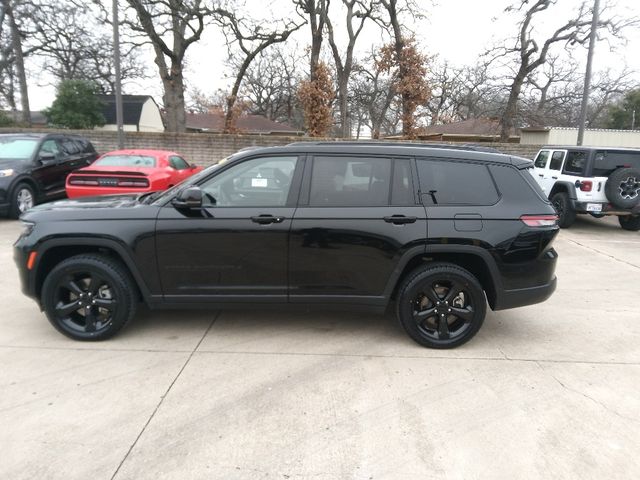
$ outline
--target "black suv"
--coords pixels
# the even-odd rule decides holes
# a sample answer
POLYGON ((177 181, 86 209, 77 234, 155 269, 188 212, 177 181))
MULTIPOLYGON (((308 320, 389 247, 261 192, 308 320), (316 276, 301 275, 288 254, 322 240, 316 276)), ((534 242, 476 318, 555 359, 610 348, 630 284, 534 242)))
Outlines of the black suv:
POLYGON ((482 326, 487 302, 494 311, 542 302, 554 292, 557 254, 551 245, 558 231, 555 212, 530 174, 531 161, 499 154, 402 144, 394 146, 329 143, 299 143, 283 147, 263 148, 239 152, 166 192, 61 201, 36 207, 21 217, 26 228, 14 247, 24 293, 37 300, 54 326, 64 334, 79 340, 105 339, 116 333, 132 318, 140 299, 152 308, 197 306, 209 308, 283 305, 313 307, 329 305, 384 311, 393 298, 401 325, 416 342, 429 347, 450 348, 468 341, 482 326))
POLYGON ((8 215, 15 218, 37 203, 65 196, 65 177, 72 171, 86 166, 94 161, 98 156, 92 144, 82 137, 62 134, 1 134, 0 139, 0 215, 8 215))

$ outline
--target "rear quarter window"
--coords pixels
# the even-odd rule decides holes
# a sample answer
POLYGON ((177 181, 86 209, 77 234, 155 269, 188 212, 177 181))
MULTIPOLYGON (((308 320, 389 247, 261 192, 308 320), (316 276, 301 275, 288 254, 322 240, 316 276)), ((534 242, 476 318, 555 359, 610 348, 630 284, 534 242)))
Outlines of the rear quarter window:
POLYGON ((499 190, 504 200, 510 202, 522 201, 527 202, 542 200, 547 203, 549 202, 543 191, 533 176, 533 169, 531 168, 520 170, 507 166, 491 165, 489 168, 495 180, 499 190))
POLYGON ((460 161, 428 159, 417 159, 418 173, 423 202, 427 205, 494 205, 499 199, 499 195, 492 178, 486 165, 460 161))
POLYGON ((583 175, 586 164, 587 158, 587 152, 581 151, 569 151, 567 153, 566 160, 564 166, 563 173, 570 175, 583 175))

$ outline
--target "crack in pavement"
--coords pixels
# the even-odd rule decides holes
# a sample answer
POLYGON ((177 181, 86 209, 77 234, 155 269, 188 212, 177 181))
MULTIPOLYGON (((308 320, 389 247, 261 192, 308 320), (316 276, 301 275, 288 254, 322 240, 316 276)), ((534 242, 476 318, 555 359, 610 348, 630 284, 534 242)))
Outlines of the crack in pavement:
POLYGON ((173 380, 168 387, 141 430, 129 448, 111 477, 112 480, 117 476, 121 468, 135 447, 148 426, 171 390, 173 386, 181 375, 203 341, 220 315, 220 312, 217 312, 200 339, 193 349, 173 380))
POLYGON ((607 257, 616 261, 630 266, 635 268, 640 269, 640 265, 635 264, 618 258, 612 255, 592 247, 583 244, 576 240, 569 238, 567 238, 568 241, 578 245, 584 248, 592 251, 607 257))
POLYGON ((581 396, 589 400, 597 405, 622 419, 631 421, 636 423, 640 423, 640 420, 633 417, 626 416, 607 406, 607 405, 585 393, 576 389, 569 387, 561 381, 552 373, 544 369, 544 367, 538 362, 536 362, 541 370, 546 373, 558 383, 563 389, 581 396))

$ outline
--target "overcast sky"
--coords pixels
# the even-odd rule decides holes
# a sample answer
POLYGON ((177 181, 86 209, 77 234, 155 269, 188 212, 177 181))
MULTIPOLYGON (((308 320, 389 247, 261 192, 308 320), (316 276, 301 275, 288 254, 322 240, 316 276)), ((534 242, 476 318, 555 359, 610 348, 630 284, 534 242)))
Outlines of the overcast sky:
MULTIPOLYGON (((517 16, 504 14, 504 8, 510 4, 509 0, 440 0, 434 5, 430 0, 417 0, 425 9, 426 18, 412 25, 426 54, 434 55, 455 65, 472 65, 483 51, 515 33, 517 16)), ((227 56, 224 39, 213 25, 205 33, 202 40, 188 49, 186 76, 188 87, 195 87, 206 93, 212 93, 219 88, 225 88, 230 81, 224 75, 229 72, 225 64, 227 56)), ((640 27, 626 30, 627 44, 616 42, 612 45, 605 41, 598 42, 594 61, 594 71, 610 68, 619 70, 626 65, 636 70, 640 85, 640 27)), ((541 35, 554 30, 567 19, 580 4, 580 0, 559 0, 558 4, 536 18, 536 28, 541 35)), ((151 51, 146 51, 141 57, 148 65, 148 71, 152 78, 126 86, 126 94, 152 94, 158 103, 162 102, 162 91, 151 51)), ((31 108, 37 111, 50 105, 55 95, 55 90, 50 84, 52 79, 32 74, 29 80, 31 108)), ((277 0, 270 2, 272 10, 265 9, 265 0, 245 0, 249 10, 267 15, 284 15, 290 11, 288 0, 277 0)), ((357 49, 360 53, 369 51, 372 45, 382 44, 381 33, 375 25, 370 25, 359 38, 357 49)), ((612 11, 623 17, 640 16, 640 0, 616 0, 612 11)), ((286 43, 302 52, 308 43, 309 27, 305 26, 286 43)), ((582 62, 586 61, 586 49, 578 48, 573 53, 574 58, 582 62)), ((335 0, 333 4, 335 18, 341 18, 339 2, 335 0)))

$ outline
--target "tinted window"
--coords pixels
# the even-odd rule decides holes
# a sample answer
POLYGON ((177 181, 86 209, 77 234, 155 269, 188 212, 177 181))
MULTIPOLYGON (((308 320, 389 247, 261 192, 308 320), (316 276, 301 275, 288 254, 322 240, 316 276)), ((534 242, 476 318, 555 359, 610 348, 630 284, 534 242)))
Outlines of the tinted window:
POLYGON ((313 164, 310 193, 310 205, 315 206, 375 206, 388 205, 391 167, 391 159, 379 158, 320 157, 315 157, 313 164))
POLYGON ((571 152, 571 151, 567 153, 566 161, 563 172, 569 174, 581 174, 583 171, 587 157, 586 152, 571 152))
POLYGON ((607 176, 617 168, 626 167, 640 168, 640 153, 634 152, 625 152, 599 151, 595 153, 593 172, 593 176, 607 176))
POLYGON ((450 205, 455 204, 492 205, 498 201, 499 196, 488 170, 485 165, 453 161, 419 160, 417 161, 421 192, 424 201, 428 204, 450 205))
POLYGON ((551 160, 550 164, 549 169, 554 170, 558 170, 558 171, 562 169, 562 163, 564 159, 565 153, 566 152, 560 151, 554 151, 551 160))
POLYGON ((82 145, 72 139, 65 138, 61 140, 62 151, 68 155, 74 155, 82 152, 82 145))
POLYGON ((185 160, 180 157, 176 156, 172 156, 168 159, 170 164, 174 169, 181 170, 190 168, 188 164, 185 160))
POLYGON ((541 151, 540 151, 535 161, 535 167, 540 168, 544 168, 546 167, 550 152, 545 150, 541 151))
POLYGON ((156 159, 150 156, 136 155, 107 155, 97 160, 93 165, 127 167, 146 167, 151 168, 156 166, 156 159))
POLYGON ((396 159, 394 162, 394 167, 392 187, 391 202, 392 205, 410 205, 415 204, 414 190, 411 172, 410 160, 406 159, 396 159))
POLYGON ((58 156, 60 152, 58 144, 55 140, 47 140, 42 143, 39 153, 40 155, 44 153, 45 154, 52 154, 56 156, 58 156))
POLYGON ((489 168, 504 199, 510 202, 525 201, 537 201, 542 200, 548 203, 547 197, 532 175, 533 168, 521 170, 511 167, 505 166, 491 165, 489 168))
POLYGON ((270 207, 285 206, 286 204, 298 157, 268 157, 252 159, 233 166, 210 179, 201 186, 202 190, 215 199, 215 206, 220 207, 240 207, 249 206, 270 207))

